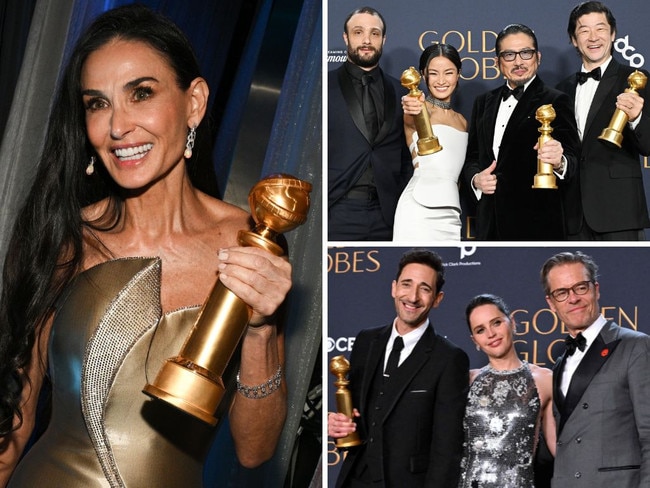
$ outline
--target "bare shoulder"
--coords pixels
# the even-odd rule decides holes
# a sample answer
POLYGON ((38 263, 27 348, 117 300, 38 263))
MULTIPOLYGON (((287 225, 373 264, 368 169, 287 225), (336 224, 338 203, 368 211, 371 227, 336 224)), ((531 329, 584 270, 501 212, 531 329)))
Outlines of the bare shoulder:
POLYGON ((470 385, 472 384, 478 375, 481 370, 479 369, 471 369, 469 372, 469 381, 470 385))
POLYGON ((533 378, 538 389, 545 394, 550 395, 552 391, 553 373, 551 369, 543 367, 538 366, 533 364, 529 364, 530 369, 533 376, 533 378))

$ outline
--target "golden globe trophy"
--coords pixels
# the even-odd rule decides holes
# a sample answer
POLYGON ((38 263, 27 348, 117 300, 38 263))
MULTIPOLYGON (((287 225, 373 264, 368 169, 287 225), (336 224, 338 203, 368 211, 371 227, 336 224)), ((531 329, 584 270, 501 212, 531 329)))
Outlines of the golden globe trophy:
MULTIPOLYGON (((551 133, 553 129, 550 124, 556 117, 555 110, 551 104, 547 104, 539 107, 536 112, 536 120, 542 124, 538 130, 541 134, 538 140, 538 147, 540 150, 544 143, 552 140, 551 133)), ((534 182, 532 188, 537 189, 557 189, 556 178, 553 172, 553 168, 552 164, 543 162, 537 159, 537 173, 534 177, 534 182)))
MULTIPOLYGON (((427 155, 435 153, 443 149, 433 132, 430 121, 428 111, 425 104, 422 110, 418 115, 414 116, 415 123, 418 136, 417 145, 417 151, 419 155, 427 155)), ((419 98, 422 93, 418 88, 421 79, 420 75, 414 67, 410 67, 402 73, 400 81, 403 86, 409 90, 408 96, 419 98)))
MULTIPOLYGON (((616 109, 612 117, 608 126, 602 132, 598 139, 608 142, 620 148, 623 137, 622 133, 629 119, 626 113, 619 109, 616 109)), ((627 79, 629 87, 623 91, 626 93, 634 92, 646 86, 647 76, 643 73, 637 70, 635 70, 627 79)))
MULTIPOLYGON (((336 404, 338 413, 342 413, 348 417, 353 419, 353 409, 351 393, 347 387, 350 383, 346 378, 350 368, 349 361, 342 355, 333 357, 330 361, 330 370, 338 379, 333 383, 337 388, 335 395, 336 404)), ((362 443, 356 431, 336 440, 336 446, 341 449, 356 446, 362 443)))
MULTIPOLYGON (((249 306, 217 280, 201 309, 193 327, 178 355, 165 361, 154 382, 146 385, 143 391, 150 396, 163 400, 213 426, 218 422, 215 413, 225 391, 222 375, 249 322, 252 312, 249 306)), ((256 225, 253 231, 240 231, 238 237, 239 245, 259 247, 279 256, 284 254, 282 247, 275 242, 279 234, 289 231, 305 222, 310 204, 309 194, 312 188, 311 184, 288 175, 281 174, 269 176, 257 183, 248 194, 251 212, 256 225)))

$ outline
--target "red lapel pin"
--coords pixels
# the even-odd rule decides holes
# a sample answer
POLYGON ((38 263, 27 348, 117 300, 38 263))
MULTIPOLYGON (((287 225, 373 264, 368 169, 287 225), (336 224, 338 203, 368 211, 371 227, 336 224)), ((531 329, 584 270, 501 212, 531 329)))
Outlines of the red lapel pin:
POLYGON ((608 348, 604 348, 601 352, 601 357, 607 357, 609 353, 609 349, 608 348))

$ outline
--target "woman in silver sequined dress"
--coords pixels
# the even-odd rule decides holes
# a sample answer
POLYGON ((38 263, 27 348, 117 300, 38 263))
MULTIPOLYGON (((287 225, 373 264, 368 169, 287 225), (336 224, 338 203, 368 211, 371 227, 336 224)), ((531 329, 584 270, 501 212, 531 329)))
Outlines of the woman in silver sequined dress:
POLYGON ((555 424, 552 413, 552 374, 551 370, 522 361, 515 350, 513 338, 515 326, 507 306, 500 297, 484 294, 472 299, 466 309, 466 316, 472 339, 478 349, 486 353, 489 363, 480 369, 470 371, 470 388, 464 422, 465 439, 460 488, 534 488, 533 460, 541 427, 551 452, 554 456, 555 424))

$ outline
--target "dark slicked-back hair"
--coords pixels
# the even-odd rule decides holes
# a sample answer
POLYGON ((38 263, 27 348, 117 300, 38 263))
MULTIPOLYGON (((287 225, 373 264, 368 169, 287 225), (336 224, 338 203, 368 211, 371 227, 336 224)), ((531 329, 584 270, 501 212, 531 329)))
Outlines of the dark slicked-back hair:
POLYGON ((585 268, 587 272, 589 280, 594 283, 598 281, 598 266, 591 257, 579 251, 573 252, 562 252, 555 255, 548 259, 543 265, 541 269, 540 276, 541 284, 546 295, 550 295, 550 291, 548 284, 548 275, 551 269, 557 266, 567 264, 582 264, 585 268))
POLYGON ((364 6, 356 9, 349 13, 346 18, 344 22, 343 29, 344 33, 348 34, 347 27, 348 27, 348 23, 352 16, 363 13, 372 15, 377 17, 381 20, 382 24, 382 36, 385 37, 387 28, 385 20, 383 16, 377 10, 373 8, 368 6, 364 6))
POLYGON ((482 305, 494 305, 510 320, 510 309, 503 299, 501 297, 491 294, 480 294, 471 299, 466 308, 465 313, 466 321, 471 334, 472 331, 470 321, 470 316, 473 310, 482 305))
POLYGON ((404 253, 399 262, 395 280, 398 281, 401 274, 405 266, 413 263, 426 265, 433 269, 436 273, 436 293, 440 292, 445 282, 444 275, 444 266, 441 257, 435 252, 422 249, 414 249, 404 253))
POLYGON ((501 30, 497 36, 495 43, 495 54, 498 56, 501 51, 500 48, 501 43, 504 37, 508 36, 513 34, 522 33, 530 37, 533 41, 533 46, 536 51, 538 51, 538 42, 535 34, 533 30, 529 27, 525 25, 516 23, 514 24, 510 24, 505 27, 501 30))
POLYGON ((422 53, 419 60, 419 72, 424 75, 431 59, 440 56, 447 58, 456 66, 460 73, 462 62, 459 54, 455 47, 451 45, 442 43, 434 43, 426 48, 422 53))

